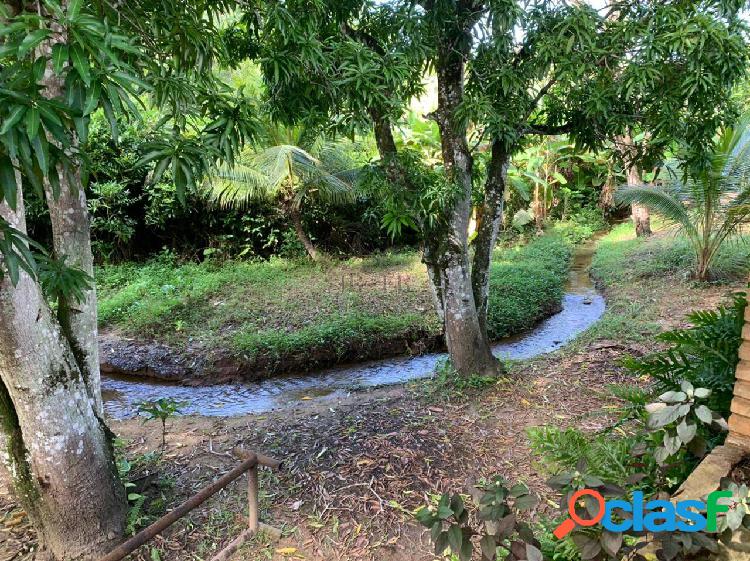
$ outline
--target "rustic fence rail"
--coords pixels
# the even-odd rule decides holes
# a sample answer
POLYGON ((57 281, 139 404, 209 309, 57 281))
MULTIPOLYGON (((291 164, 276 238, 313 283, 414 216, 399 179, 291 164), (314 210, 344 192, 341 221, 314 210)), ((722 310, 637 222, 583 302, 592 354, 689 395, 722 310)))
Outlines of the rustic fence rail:
POLYGON ((249 539, 261 529, 278 538, 281 532, 277 529, 259 522, 259 513, 258 500, 259 494, 258 467, 263 466, 278 470, 281 466, 281 462, 260 454, 241 451, 237 453, 243 460, 240 464, 214 482, 168 513, 118 546, 109 553, 100 559, 100 561, 119 561, 149 541, 221 490, 248 471, 248 528, 216 555, 211 561, 225 561, 249 539))

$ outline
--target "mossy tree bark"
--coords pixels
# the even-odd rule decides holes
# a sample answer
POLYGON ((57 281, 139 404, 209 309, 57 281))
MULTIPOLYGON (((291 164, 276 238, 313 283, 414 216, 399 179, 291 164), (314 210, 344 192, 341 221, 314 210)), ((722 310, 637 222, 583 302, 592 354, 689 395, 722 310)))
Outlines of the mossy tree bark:
POLYGON ((447 231, 441 245, 439 260, 441 276, 446 342, 454 368, 462 375, 485 374, 496 375, 499 371, 499 362, 492 354, 487 336, 481 328, 475 298, 468 248, 468 230, 472 208, 471 203, 473 159, 466 138, 466 124, 457 115, 464 95, 465 65, 471 50, 471 30, 478 16, 471 2, 462 1, 454 3, 455 17, 439 24, 438 52, 436 66, 438 85, 438 106, 436 118, 440 132, 443 161, 448 179, 455 184, 456 194, 453 207, 450 211, 447 231))
POLYGON ((487 325, 489 294, 490 266, 492 257, 503 216, 503 206, 507 180, 507 174, 510 158, 499 141, 493 141, 491 149, 491 158, 488 166, 483 203, 480 208, 482 220, 478 221, 477 234, 474 240, 474 254, 472 266, 472 283, 480 327, 485 337, 487 337, 487 325))
MULTIPOLYGON (((42 557, 56 561, 94 560, 112 548, 122 538, 127 507, 122 485, 118 478, 109 431, 98 413, 97 401, 90 396, 90 390, 64 331, 53 315, 36 281, 23 271, 16 286, 12 285, 7 274, 0 283, 0 357, 0 403, 8 452, 7 460, 17 496, 31 517, 38 534, 42 557)), ((26 232, 21 193, 15 212, 4 203, 0 204, 0 215, 21 232, 26 232)))

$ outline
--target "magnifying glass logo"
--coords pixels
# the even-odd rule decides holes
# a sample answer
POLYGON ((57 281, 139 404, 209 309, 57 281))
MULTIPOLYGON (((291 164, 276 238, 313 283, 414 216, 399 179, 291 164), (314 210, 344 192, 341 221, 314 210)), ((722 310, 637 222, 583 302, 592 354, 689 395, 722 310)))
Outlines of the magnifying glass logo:
POLYGON ((573 530, 578 525, 585 527, 593 526, 601 521, 605 513, 605 501, 603 496, 597 491, 589 489, 583 489, 574 493, 570 499, 568 506, 568 511, 570 518, 565 520, 554 530, 553 534, 557 539, 561 539, 573 530), (576 504, 583 496, 591 496, 597 501, 599 508, 598 512, 593 519, 582 519, 576 512, 576 504))

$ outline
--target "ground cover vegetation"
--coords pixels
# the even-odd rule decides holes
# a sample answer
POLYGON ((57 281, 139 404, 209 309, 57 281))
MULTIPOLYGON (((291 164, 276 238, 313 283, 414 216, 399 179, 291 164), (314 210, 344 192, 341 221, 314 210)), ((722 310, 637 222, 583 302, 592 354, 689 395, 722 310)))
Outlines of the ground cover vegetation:
MULTIPOLYGON (((617 202, 630 204, 638 237, 652 234, 649 208, 683 229, 676 237, 623 241, 623 226, 603 242, 592 269, 613 294, 605 319, 569 349, 599 356, 603 339, 630 346, 648 342, 676 318, 664 309, 672 290, 693 310, 697 300, 731 287, 745 270, 743 226, 747 216, 746 154, 740 114, 748 41, 741 0, 584 2, 303 0, 234 2, 82 2, 78 0, 11 1, 0 4, 0 438, 7 450, 4 476, 34 527, 33 549, 49 560, 98 559, 168 502, 169 485, 159 487, 161 505, 146 515, 146 493, 132 492, 128 466, 117 458, 103 410, 97 331, 100 321, 115 332, 253 357, 273 369, 290 357, 313 357, 324 350, 337 361, 374 356, 400 337, 424 351, 426 339, 441 339, 449 350, 451 378, 514 401, 513 389, 492 382, 505 369, 490 352, 490 340, 529 328, 559 307, 573 244, 587 238, 620 212, 617 202), (395 274, 398 291, 387 290, 395 274)), ((629 370, 655 378, 667 394, 641 388, 615 391, 614 399, 627 404, 618 428, 645 446, 653 492, 670 492, 701 454, 687 445, 715 445, 729 394, 732 338, 741 304, 737 298, 727 309, 690 316, 694 329, 659 336, 666 353, 629 361, 629 370), (695 349, 720 343, 726 351, 724 364, 705 363, 695 349), (657 399, 674 416, 645 412, 646 401, 657 399), (677 455, 678 471, 663 461, 677 455)), ((438 496, 454 489, 458 462, 444 461, 437 470, 443 480, 433 488, 430 470, 405 483, 400 480, 395 511, 412 516, 429 492, 446 516, 421 513, 440 554, 446 545, 465 560, 475 531, 460 500, 438 496)), ((631 537, 587 534, 561 551, 536 539, 514 518, 506 536, 490 531, 483 539, 485 557, 534 559, 583 549, 588 559, 614 557, 634 546, 631 537)), ((489 518, 532 507, 530 488, 509 485, 485 471, 481 489, 502 505, 489 518)), ((290 483, 320 492, 311 515, 329 521, 325 476, 313 483, 310 454, 298 461, 290 483)), ((417 396, 387 400, 409 423, 403 447, 414 445, 411 430, 426 431, 417 396)), ((534 444, 557 472, 571 469, 556 451, 569 443, 562 436, 540 432, 534 444)), ((322 426, 303 419, 299 433, 284 443, 314 449, 322 426)), ((160 455, 142 469, 167 469, 166 410, 151 410, 162 422, 160 455)), ((429 467, 429 450, 402 454, 389 448, 407 478, 410 458, 429 467)), ((387 484, 373 472, 369 487, 382 515, 387 484)), ((373 428, 404 429, 401 421, 380 410, 373 428)), ((504 419, 524 444, 523 427, 511 416, 527 407, 518 401, 504 419)), ((341 508, 361 514, 372 501, 349 495, 341 508)), ((687 555, 714 542, 697 538, 679 543, 687 555)), ((581 465, 562 491, 573 490, 588 467, 581 465)), ((324 445, 314 459, 332 470, 324 445)), ((579 411, 587 409, 569 392, 563 399, 579 411)), ((489 457, 493 454, 474 438, 469 440, 489 457)), ((604 478, 628 492, 630 483, 604 478)), ((444 432, 431 447, 443 451, 444 432)), ((450 428, 469 438, 457 421, 450 428)), ((354 466, 368 465, 349 453, 354 466)))
MULTIPOLYGON (((200 355, 217 350, 255 364, 259 373, 270 373, 296 369, 305 362, 311 367, 318 355, 318 363, 327 365, 385 353, 384 345, 393 344, 397 353, 409 348, 396 344, 405 340, 416 351, 440 348, 441 326, 430 297, 426 274, 416 252, 410 251, 320 264, 303 259, 276 258, 259 262, 205 260, 200 263, 182 263, 174 256, 163 256, 146 263, 111 265, 97 271, 100 322, 104 329, 127 335, 169 343, 178 348, 198 344, 200 355)), ((491 271, 492 292, 488 328, 492 340, 528 330, 560 307, 573 245, 563 234, 578 235, 578 229, 559 227, 523 245, 513 244, 496 250, 491 271)))

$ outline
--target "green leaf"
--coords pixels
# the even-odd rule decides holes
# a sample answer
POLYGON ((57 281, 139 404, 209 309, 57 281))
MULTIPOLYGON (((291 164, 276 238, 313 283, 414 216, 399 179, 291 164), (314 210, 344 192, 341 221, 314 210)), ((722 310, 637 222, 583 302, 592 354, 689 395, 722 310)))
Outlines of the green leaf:
POLYGON ((700 421, 706 424, 711 424, 713 421, 713 416, 711 410, 707 406, 703 405, 699 405, 695 410, 696 415, 700 421))
POLYGON ((738 504, 733 506, 729 511, 726 516, 727 520, 727 525, 731 530, 735 531, 741 527, 745 514, 743 505, 738 504))
POLYGON ((0 136, 7 134, 13 126, 14 126, 23 118, 26 111, 27 107, 23 105, 15 105, 11 110, 8 116, 3 123, 3 125, 0 129, 0 136))
POLYGON ((526 561, 544 561, 542 552, 538 548, 531 544, 526 544, 526 561))
POLYGON ((434 550, 436 555, 441 555, 445 550, 448 546, 448 532, 444 531, 439 533, 436 539, 434 540, 435 548, 434 550))
POLYGON ((73 66, 76 70, 84 83, 89 87, 91 83, 91 74, 88 60, 83 50, 78 45, 74 45, 70 51, 70 56, 73 66))
POLYGON ((3 198, 11 209, 16 209, 17 201, 17 192, 18 186, 16 182, 16 174, 11 159, 7 156, 0 154, 0 186, 2 189, 3 198))
POLYGON ((514 505, 517 510, 521 511, 525 511, 530 510, 534 508, 538 505, 538 499, 535 495, 529 494, 518 497, 515 501, 514 505))
POLYGON ((18 58, 23 58, 49 36, 49 30, 43 29, 38 29, 28 34, 20 43, 17 54, 18 58))
POLYGON ((677 436, 673 436, 665 432, 663 440, 664 447, 669 457, 673 455, 680 449, 681 445, 681 439, 677 436))
POLYGON ((677 433, 680 439, 683 443, 687 444, 691 442, 695 436, 697 431, 697 426, 693 423, 688 424, 684 418, 677 426, 677 433))
POLYGON ((49 166, 48 149, 48 143, 45 137, 39 134, 31 139, 31 145, 32 147, 41 171, 43 175, 47 175, 49 166))
POLYGON ((38 136, 40 124, 40 114, 38 108, 33 105, 26 113, 26 127, 27 133, 29 140, 31 140, 38 136))
POLYGON ((670 405, 657 410, 649 415, 648 422, 648 427, 655 429, 663 427, 670 424, 679 418, 679 407, 670 405))
POLYGON ((58 43, 53 46, 52 51, 52 61, 54 70, 58 75, 62 73, 64 69, 69 57, 69 52, 67 44, 58 43))
POLYGON ((448 541, 451 548, 454 553, 460 553, 463 543, 463 534, 459 525, 455 524, 450 526, 448 530, 448 541))
POLYGON ((482 554, 482 560, 494 561, 496 557, 497 547, 495 538, 491 535, 484 535, 480 541, 480 545, 482 554))
POLYGON ((529 488, 525 484, 521 483, 517 483, 510 488, 509 493, 512 498, 517 498, 523 495, 527 495, 529 492, 529 488))
POLYGON ((75 20, 79 15, 82 3, 82 0, 72 0, 68 3, 67 12, 67 17, 71 20, 75 20))
POLYGON ((623 536, 621 533, 617 533, 604 530, 600 540, 602 547, 608 555, 614 558, 622 546, 623 540, 623 536))
POLYGON ((659 396, 659 400, 665 403, 677 403, 685 401, 687 397, 686 393, 682 392, 672 391, 668 391, 659 396))

